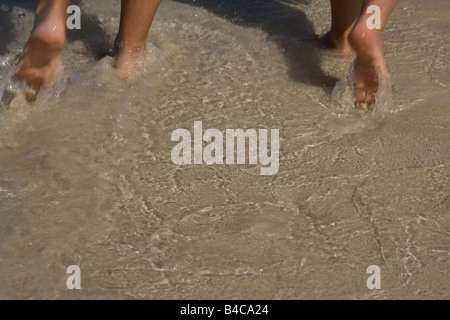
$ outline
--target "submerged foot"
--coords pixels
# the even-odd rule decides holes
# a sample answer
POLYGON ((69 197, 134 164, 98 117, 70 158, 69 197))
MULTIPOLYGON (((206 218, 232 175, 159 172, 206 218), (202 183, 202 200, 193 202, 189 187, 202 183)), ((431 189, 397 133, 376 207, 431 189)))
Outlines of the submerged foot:
POLYGON ((139 64, 146 55, 146 47, 142 46, 135 48, 128 48, 123 46, 119 44, 118 39, 116 42, 114 52, 114 68, 117 76, 121 79, 128 79, 137 77, 140 75, 139 64))
POLYGON ((19 62, 19 67, 15 74, 16 78, 36 87, 50 86, 58 80, 56 74, 61 62, 61 51, 64 45, 65 39, 65 23, 59 19, 49 18, 38 24, 33 30, 24 52, 19 62))
POLYGON ((371 104, 375 102, 375 94, 379 91, 382 81, 389 80, 389 75, 385 61, 383 45, 381 37, 381 32, 378 30, 370 30, 364 25, 356 25, 349 36, 349 41, 352 47, 356 52, 357 56, 354 68, 354 95, 355 103, 362 103, 371 104))

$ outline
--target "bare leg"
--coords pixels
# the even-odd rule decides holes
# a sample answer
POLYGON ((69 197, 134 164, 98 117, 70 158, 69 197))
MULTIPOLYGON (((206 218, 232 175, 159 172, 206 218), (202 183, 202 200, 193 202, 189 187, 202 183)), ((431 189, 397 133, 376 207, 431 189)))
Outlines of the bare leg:
POLYGON ((146 42, 149 30, 157 10, 162 0, 122 0, 121 5, 122 5, 119 31, 115 41, 115 61, 114 65, 117 75, 122 78, 127 78, 133 70, 135 66, 136 59, 145 54, 146 48, 146 42))
POLYGON ((383 31, 387 23, 389 17, 400 0, 364 0, 363 5, 363 9, 359 18, 349 35, 349 41, 352 47, 356 51, 357 57, 355 62, 354 97, 357 103, 372 103, 375 101, 374 94, 378 91, 380 84, 380 76, 384 79, 388 80, 389 76, 386 64, 382 36, 383 31), (368 29, 367 22, 372 13, 367 13, 367 8, 372 5, 376 5, 380 7, 381 11, 381 29, 368 29))
POLYGON ((61 60, 61 51, 64 45, 65 39, 65 34, 66 10, 70 3, 70 0, 40 0, 36 11, 35 20, 35 25, 23 54, 19 62, 19 67, 16 72, 15 77, 37 87, 51 83, 54 79, 56 70, 61 60))
POLYGON ((359 16, 360 15, 363 1, 361 0, 330 0, 332 15, 332 24, 330 32, 326 36, 327 46, 336 50, 344 55, 352 53, 352 49, 348 40, 348 36, 359 16))

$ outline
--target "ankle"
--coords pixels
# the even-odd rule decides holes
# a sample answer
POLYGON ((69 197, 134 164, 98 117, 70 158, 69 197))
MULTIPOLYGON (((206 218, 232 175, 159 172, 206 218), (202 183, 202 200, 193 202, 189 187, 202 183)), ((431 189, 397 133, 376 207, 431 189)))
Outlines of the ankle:
POLYGON ((333 34, 333 32, 330 32, 329 39, 328 39, 330 47, 335 49, 339 52, 344 53, 342 54, 347 54, 352 52, 352 48, 348 40, 348 33, 346 34, 333 34))
POLYGON ((140 54, 146 51, 146 41, 123 41, 119 35, 115 40, 114 45, 114 49, 115 55, 133 55, 140 54))
POLYGON ((361 23, 357 23, 354 27, 350 32, 348 36, 348 41, 353 50, 356 52, 358 59, 368 62, 373 63, 379 63, 384 62, 384 51, 382 39, 381 34, 381 30, 371 30, 365 25, 361 23))
POLYGON ((44 47, 52 51, 61 51, 65 43, 66 36, 65 31, 65 21, 55 18, 48 18, 36 26, 30 38, 30 45, 34 45, 44 47))

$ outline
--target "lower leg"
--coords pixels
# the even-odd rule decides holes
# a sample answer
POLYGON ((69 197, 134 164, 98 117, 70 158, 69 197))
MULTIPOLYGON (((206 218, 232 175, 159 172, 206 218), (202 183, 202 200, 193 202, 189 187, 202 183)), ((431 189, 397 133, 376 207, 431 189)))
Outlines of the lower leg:
POLYGON ((128 77, 134 66, 136 57, 142 56, 145 52, 146 48, 146 42, 149 30, 157 10, 162 0, 122 0, 121 4, 122 6, 121 10, 120 25, 119 31, 115 41, 115 62, 114 66, 118 75, 122 78, 128 77))
POLYGON ((23 54, 19 62, 19 67, 15 75, 17 79, 25 81, 30 84, 39 87, 52 82, 56 70, 61 60, 61 51, 64 45, 65 39, 65 23, 67 14, 66 12, 71 0, 40 0, 35 15, 35 25, 23 54))
POLYGON ((362 0, 330 0, 332 16, 332 24, 330 32, 327 35, 328 46, 344 54, 351 53, 352 49, 348 41, 348 36, 361 12, 362 0))
POLYGON ((349 41, 352 47, 356 52, 357 56, 355 64, 355 84, 354 95, 356 102, 365 102, 370 103, 374 102, 374 94, 378 91, 380 84, 380 76, 388 79, 389 76, 386 64, 382 38, 382 34, 390 15, 400 0, 364 0, 363 5, 363 9, 359 18, 349 35, 349 41), (372 15, 371 11, 368 14, 367 9, 372 5, 376 5, 380 8, 381 14, 381 29, 370 29, 367 25, 368 20, 372 15))

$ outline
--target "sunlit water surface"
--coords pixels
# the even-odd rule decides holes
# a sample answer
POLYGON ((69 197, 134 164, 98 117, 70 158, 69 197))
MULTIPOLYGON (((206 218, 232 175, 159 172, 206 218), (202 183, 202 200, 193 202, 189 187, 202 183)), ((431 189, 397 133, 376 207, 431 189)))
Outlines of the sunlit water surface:
MULTIPOLYGON (((417 298, 449 298, 450 166, 449 102, 450 94, 448 1, 401 1, 385 32, 387 57, 393 79, 393 94, 381 93, 379 104, 368 114, 353 109, 345 93, 334 90, 337 82, 347 77, 353 61, 342 60, 319 48, 313 36, 326 32, 330 25, 328 1, 215 1, 163 1, 148 38, 148 59, 140 64, 141 79, 121 82, 114 75, 111 56, 102 58, 118 28, 120 1, 85 1, 81 31, 70 31, 64 53, 65 83, 39 94, 36 101, 28 103, 21 94, 0 109, 0 298, 111 298, 188 299, 417 298), (202 120, 204 129, 280 129, 280 171, 274 176, 260 176, 260 165, 174 165, 171 160, 171 132, 179 128, 193 129, 194 120, 202 120), (66 267, 77 264, 82 269, 82 291, 66 289, 66 267), (371 291, 366 288, 366 268, 371 265, 381 266, 383 289, 371 291)), ((32 1, 0 1, 0 93, 7 92, 15 61, 24 46, 33 22, 32 1)))

